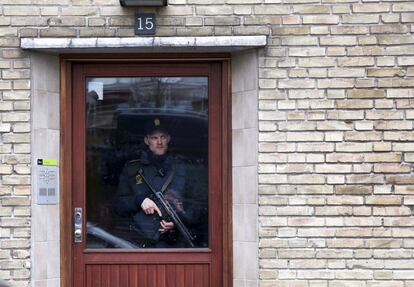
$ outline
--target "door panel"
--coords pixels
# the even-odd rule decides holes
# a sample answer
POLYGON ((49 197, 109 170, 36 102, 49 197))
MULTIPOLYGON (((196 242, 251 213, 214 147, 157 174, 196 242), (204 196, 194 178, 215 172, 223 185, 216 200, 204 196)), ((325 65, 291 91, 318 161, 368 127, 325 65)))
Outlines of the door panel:
MULTIPOLYGON (((187 286, 223 286, 223 262, 228 260, 223 257, 225 239, 229 235, 222 230, 230 225, 223 210, 228 204, 227 154, 228 138, 227 106, 226 79, 222 72, 224 68, 222 62, 198 63, 179 62, 175 63, 96 63, 74 63, 72 71, 72 145, 72 208, 82 208, 82 242, 72 244, 72 266, 73 286, 147 287, 154 286, 178 287, 187 286), (114 194, 122 165, 134 158, 125 151, 143 141, 142 130, 144 110, 156 111, 156 117, 162 121, 175 122, 178 118, 176 140, 173 151, 183 158, 187 167, 192 173, 188 190, 201 189, 195 182, 202 181, 202 170, 205 169, 205 201, 200 204, 206 211, 203 215, 205 230, 194 231, 199 239, 193 248, 143 248, 141 244, 136 246, 111 244, 119 240, 138 242, 135 237, 125 236, 130 230, 115 220, 110 202, 114 194), (125 156, 112 166, 108 164, 117 152, 125 156), (206 128, 198 124, 205 111, 206 128), (120 226, 124 233, 114 232, 120 226), (116 81, 119 85, 111 91, 116 81), (131 104, 128 99, 136 99, 131 104), (205 91, 205 97, 200 96, 205 91), (171 115, 172 110, 177 113, 171 115)), ((192 200, 189 205, 197 205, 192 200)))
POLYGON ((86 287, 99 287, 103 286, 118 287, 149 286, 160 287, 209 287, 209 264, 203 264, 141 264, 115 265, 86 265, 87 283, 86 287))

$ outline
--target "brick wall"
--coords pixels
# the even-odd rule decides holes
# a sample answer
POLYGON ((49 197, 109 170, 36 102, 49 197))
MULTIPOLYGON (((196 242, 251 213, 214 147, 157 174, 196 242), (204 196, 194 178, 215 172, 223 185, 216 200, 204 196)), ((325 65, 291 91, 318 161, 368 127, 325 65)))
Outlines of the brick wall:
POLYGON ((413 229, 414 220, 412 158, 414 148, 413 125, 414 49, 413 24, 414 6, 412 2, 389 2, 359 3, 355 1, 324 1, 312 4, 307 1, 290 1, 293 3, 273 6, 281 13, 280 25, 271 26, 271 43, 261 59, 259 116, 260 134, 259 138, 260 224, 260 270, 261 286, 359 286, 364 287, 383 286, 404 287, 414 286, 413 229))
POLYGON ((409 1, 299 0, 169 0, 169 7, 154 9, 121 8, 116 0, 1 0, 0 13, 0 139, 1 143, 0 184, 0 278, 11 280, 19 286, 27 286, 30 281, 30 245, 31 197, 30 174, 31 67, 29 53, 18 49, 20 37, 75 37, 134 36, 132 15, 137 12, 157 12, 158 36, 268 35, 268 46, 259 53, 259 223, 260 286, 300 286, 414 287, 414 216, 414 195, 412 167, 414 160, 413 126, 414 112, 414 4, 409 1))
POLYGON ((0 117, 0 242, 0 279, 12 280, 23 283, 15 286, 26 286, 29 280, 31 263, 30 259, 31 213, 30 163, 31 159, 30 108, 30 61, 19 48, 18 27, 10 25, 13 17, 5 16, 2 4, 0 10, 0 117))

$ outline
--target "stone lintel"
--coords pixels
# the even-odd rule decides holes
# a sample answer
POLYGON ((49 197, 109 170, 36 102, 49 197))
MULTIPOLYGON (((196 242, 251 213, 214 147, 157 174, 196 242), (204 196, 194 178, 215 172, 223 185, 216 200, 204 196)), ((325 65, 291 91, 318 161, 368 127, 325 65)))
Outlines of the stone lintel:
POLYGON ((189 52, 228 52, 244 50, 262 47, 266 46, 267 41, 266 36, 213 36, 209 37, 128 37, 124 38, 118 37, 77 38, 21 38, 20 48, 24 49, 55 53, 74 53, 97 52, 170 52, 174 51, 189 52))

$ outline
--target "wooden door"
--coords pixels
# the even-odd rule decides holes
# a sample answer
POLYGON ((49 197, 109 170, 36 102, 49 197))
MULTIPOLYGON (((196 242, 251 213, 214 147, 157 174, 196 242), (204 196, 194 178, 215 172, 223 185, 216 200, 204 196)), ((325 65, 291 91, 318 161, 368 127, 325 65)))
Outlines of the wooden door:
POLYGON ((225 254, 230 254, 229 189, 229 130, 227 61, 208 62, 204 61, 163 61, 131 62, 120 61, 110 63, 74 62, 70 65, 71 75, 70 88, 71 98, 69 102, 71 112, 66 123, 70 130, 65 136, 70 145, 70 178, 66 178, 71 193, 70 248, 70 281, 70 286, 107 287, 178 287, 229 286, 230 260, 225 254), (172 126, 170 150, 186 166, 186 193, 189 198, 188 205, 195 209, 195 220, 188 227, 195 239, 193 248, 187 244, 176 246, 147 248, 135 237, 128 217, 124 218, 114 213, 112 201, 118 191, 122 167, 139 158, 144 134, 143 125, 155 117, 157 121, 167 122, 172 126))

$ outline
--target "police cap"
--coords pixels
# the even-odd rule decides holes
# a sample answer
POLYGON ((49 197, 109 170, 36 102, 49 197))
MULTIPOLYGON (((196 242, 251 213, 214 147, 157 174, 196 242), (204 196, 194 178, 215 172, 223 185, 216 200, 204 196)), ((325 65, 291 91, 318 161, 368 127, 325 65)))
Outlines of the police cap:
POLYGON ((167 126, 166 121, 165 119, 155 118, 151 118, 145 125, 145 131, 146 135, 149 135, 155 132, 156 131, 163 131, 161 132, 169 133, 169 130, 167 126))

